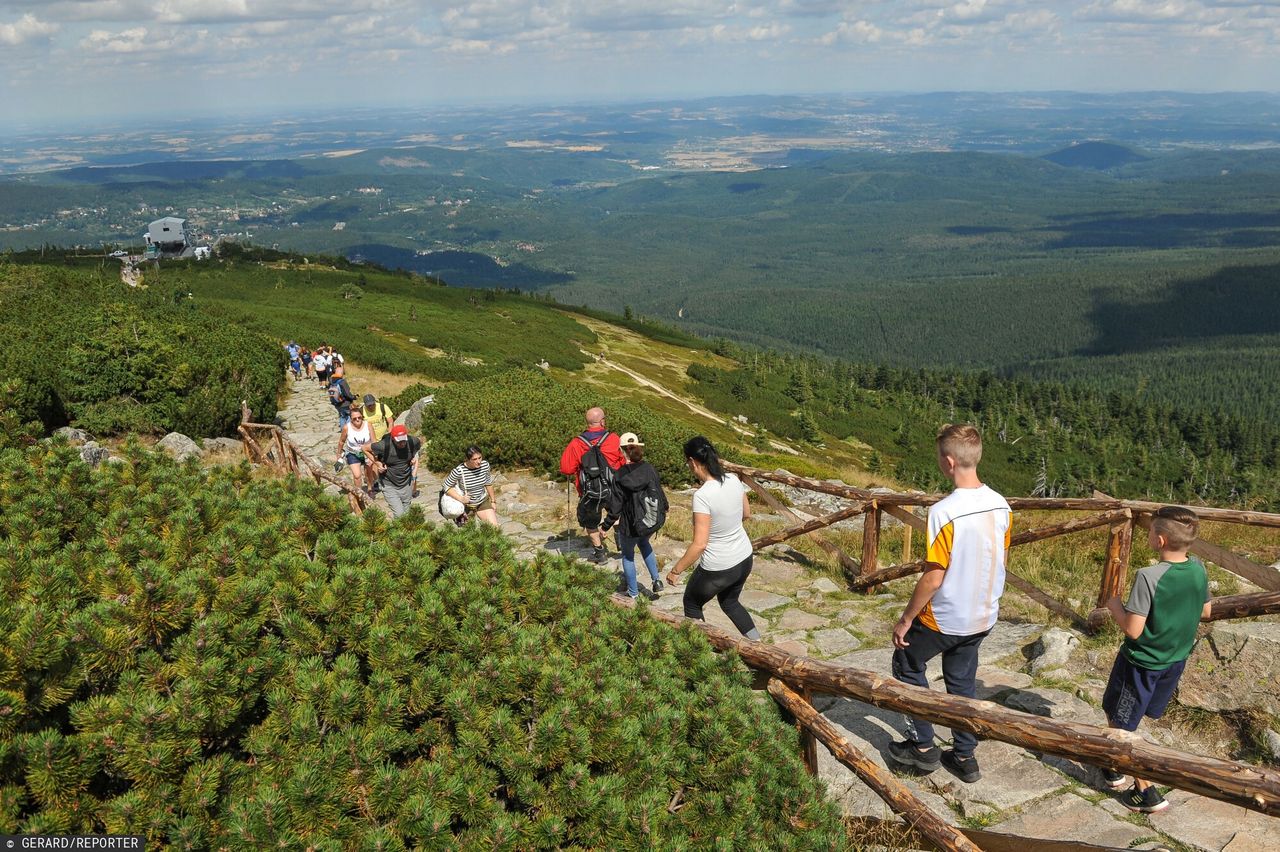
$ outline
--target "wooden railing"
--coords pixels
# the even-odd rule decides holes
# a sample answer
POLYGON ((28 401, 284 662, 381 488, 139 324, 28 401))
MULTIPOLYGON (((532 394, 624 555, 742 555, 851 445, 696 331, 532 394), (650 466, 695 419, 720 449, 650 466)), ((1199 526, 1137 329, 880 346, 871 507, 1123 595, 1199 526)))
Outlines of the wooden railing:
POLYGON ((297 447, 284 429, 276 424, 262 424, 250 422, 252 413, 242 401, 241 418, 238 431, 242 438, 246 455, 251 462, 269 467, 282 474, 314 479, 316 483, 333 485, 345 494, 353 512, 361 515, 371 499, 365 492, 327 470, 297 447))
MULTIPOLYGON (((1019 852, 1032 848, 1046 852, 1102 852, 1107 848, 1079 842, 1020 837, 949 825, 899 781, 859 750, 811 705, 814 693, 846 697, 1043 753, 1123 771, 1273 816, 1280 816, 1280 771, 1187 753, 1152 744, 1133 733, 1027 714, 990 702, 941 693, 887 679, 875 673, 790 654, 770 644, 743 639, 715 626, 648 608, 649 616, 676 626, 687 625, 702 632, 717 650, 736 652, 749 667, 769 674, 768 691, 800 729, 804 762, 811 773, 817 773, 816 743, 820 742, 899 814, 913 843, 950 852, 1019 852)), ((923 570, 923 562, 910 562, 911 531, 924 528, 924 522, 906 507, 930 505, 941 497, 873 492, 729 465, 774 510, 797 521, 797 525, 756 542, 758 547, 808 533, 850 573, 852 587, 866 588, 923 570), (804 523, 758 484, 761 479, 853 499, 850 507, 804 523), (876 570, 875 562, 883 513, 904 520, 904 564, 876 570), (866 515, 862 559, 855 561, 817 531, 858 514, 866 515)), ((1100 598, 1122 586, 1134 525, 1160 505, 1108 499, 1060 500, 1010 499, 1013 508, 1093 510, 1100 514, 1018 534, 1014 544, 1024 544, 1099 526, 1111 528, 1100 598)), ((336 486, 347 495, 352 512, 362 513, 368 499, 364 493, 327 472, 297 448, 280 426, 250 423, 250 412, 244 407, 239 430, 250 460, 286 475, 307 476, 336 486)), ((1280 611, 1280 588, 1262 593, 1214 598, 1212 617, 1235 618, 1280 611)), ((1215 509, 1211 519, 1280 528, 1280 516, 1215 509)), ((1070 609, 1012 573, 1011 584, 1047 605, 1070 609)), ((610 600, 619 607, 636 607, 635 599, 615 594, 610 600)), ((878 820, 862 820, 869 830, 883 830, 878 820)), ((1232 571, 1213 556, 1205 557, 1232 571)))
MULTIPOLYGON (((870 490, 727 463, 724 468, 733 472, 773 511, 793 521, 793 525, 757 538, 753 543, 757 550, 805 535, 839 562, 852 591, 870 592, 887 582, 922 572, 928 563, 911 559, 912 533, 926 531, 926 521, 912 509, 933 505, 945 495, 870 490), (849 507, 807 521, 789 509, 760 483, 769 482, 850 500, 849 507), (861 558, 855 559, 821 534, 823 529, 860 514, 863 519, 861 558), (882 568, 878 564, 879 544, 885 514, 903 522, 903 555, 901 563, 882 568)), ((1095 605, 1088 614, 1081 613, 1024 578, 1012 567, 1005 569, 1008 585, 1071 623, 1082 632, 1094 632, 1108 619, 1104 605, 1110 598, 1123 593, 1130 566, 1135 528, 1148 528, 1152 514, 1167 504, 1145 501, 1121 500, 1096 492, 1092 498, 1008 498, 1009 506, 1017 513, 1029 511, 1077 511, 1091 514, 1012 535, 1012 548, 1100 527, 1107 527, 1108 537, 1095 605)), ((1211 542, 1198 538, 1190 552, 1265 590, 1261 593, 1214 598, 1210 619, 1239 618, 1280 612, 1280 571, 1257 563, 1211 542)), ((1210 507, 1193 507, 1202 520, 1280 530, 1280 514, 1210 507)))

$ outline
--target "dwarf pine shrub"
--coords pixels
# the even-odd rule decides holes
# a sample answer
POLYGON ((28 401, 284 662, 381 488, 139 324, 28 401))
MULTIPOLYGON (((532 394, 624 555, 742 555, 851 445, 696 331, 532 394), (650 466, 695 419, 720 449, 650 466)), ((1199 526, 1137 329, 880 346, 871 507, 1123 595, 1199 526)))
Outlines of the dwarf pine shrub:
POLYGON ((588 386, 562 384, 539 370, 514 370, 483 379, 439 388, 411 387, 390 403, 395 410, 433 392, 435 401, 422 409, 422 433, 428 444, 428 462, 433 469, 446 470, 459 463, 468 444, 478 444, 494 467, 529 467, 558 477, 560 456, 567 442, 584 428, 583 416, 588 407, 605 407, 608 428, 616 433, 635 432, 646 442, 646 456, 668 485, 686 480, 689 476, 683 462, 682 445, 693 433, 687 427, 638 403, 606 397, 588 386))
POLYGON ((310 483, 259 478, 245 465, 205 470, 132 448, 123 460, 91 471, 66 445, 55 443, 0 452, 0 833, 134 832, 170 848, 469 849, 606 848, 827 849, 844 844, 837 808, 800 766, 797 735, 768 700, 750 692, 735 657, 715 654, 701 635, 607 603, 608 579, 554 555, 520 563, 496 530, 431 527, 417 509, 393 524, 376 512, 357 519, 310 483))
POLYGON ((286 365, 282 347, 265 337, 206 315, 182 294, 130 290, 122 284, 92 271, 0 264, 0 362, 6 365, 6 377, 16 382, 16 395, 8 399, 17 413, 50 429, 70 423, 96 434, 183 432, 197 437, 230 434, 239 421, 241 400, 246 400, 258 418, 271 418, 276 412, 276 396, 286 365))

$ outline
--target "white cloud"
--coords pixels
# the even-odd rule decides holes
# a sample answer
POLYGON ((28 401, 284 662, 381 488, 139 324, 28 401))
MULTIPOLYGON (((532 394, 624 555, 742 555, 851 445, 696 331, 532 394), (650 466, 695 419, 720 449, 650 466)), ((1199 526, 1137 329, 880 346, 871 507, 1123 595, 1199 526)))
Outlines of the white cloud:
POLYGON ((23 44, 30 41, 48 38, 58 32, 60 28, 58 24, 39 20, 34 14, 28 13, 13 23, 0 23, 0 44, 15 46, 23 44))
POLYGON ((820 36, 818 40, 820 44, 830 46, 838 43, 861 44, 873 44, 881 41, 884 35, 884 31, 876 25, 864 20, 858 20, 853 22, 843 21, 838 24, 835 29, 827 32, 820 36))

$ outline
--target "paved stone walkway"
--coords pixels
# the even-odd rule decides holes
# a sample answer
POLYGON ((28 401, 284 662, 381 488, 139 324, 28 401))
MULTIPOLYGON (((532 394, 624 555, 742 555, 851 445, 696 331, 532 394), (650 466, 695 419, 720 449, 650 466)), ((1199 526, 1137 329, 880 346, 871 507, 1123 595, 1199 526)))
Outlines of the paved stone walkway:
MULTIPOLYGON (((1149 817, 1132 814, 1104 790, 1097 769, 1055 757, 1044 757, 1004 743, 987 740, 978 749, 983 778, 966 785, 943 769, 927 777, 898 776, 931 808, 948 822, 1030 837, 1072 840, 1119 848, 1245 852, 1280 849, 1280 820, 1188 793, 1169 792, 1170 809, 1149 817)), ((843 591, 839 584, 804 567, 783 546, 759 554, 742 602, 755 616, 765 640, 790 651, 890 675, 890 631, 912 586, 897 582, 893 591, 869 597, 843 591)), ((1029 673, 1030 650, 1044 629, 1039 625, 1001 622, 983 643, 978 674, 979 697, 1037 714, 1095 724, 1106 723, 1098 705, 1112 653, 1094 654, 1098 676, 1080 682, 1074 694, 1038 681, 1029 673)), ((545 550, 587 555, 583 538, 565 539, 565 484, 518 473, 496 472, 501 524, 523 559, 545 550)), ((291 383, 289 399, 278 418, 297 444, 321 464, 332 464, 338 432, 336 414, 316 382, 291 383)), ((875 762, 885 767, 884 749, 903 731, 903 716, 843 698, 816 695, 814 704, 875 762)), ((893 816, 880 799, 822 747, 818 749, 820 774, 849 815, 893 816)), ((435 516, 434 503, 441 479, 422 468, 419 501, 429 518, 435 516)), ((684 543, 659 537, 653 542, 663 571, 683 553, 684 543)), ((669 612, 681 612, 681 588, 660 593, 652 605, 669 612)), ((713 602, 706 610, 707 621, 732 630, 732 624, 713 602)), ((939 667, 929 669, 936 689, 943 689, 939 667)), ((602 570, 621 573, 617 554, 602 570)), ((687 492, 670 494, 673 502, 689 499, 687 492)), ((1153 739, 1169 738, 1159 729, 1147 732, 1153 739)), ((949 739, 948 729, 938 726, 939 737, 949 739)))

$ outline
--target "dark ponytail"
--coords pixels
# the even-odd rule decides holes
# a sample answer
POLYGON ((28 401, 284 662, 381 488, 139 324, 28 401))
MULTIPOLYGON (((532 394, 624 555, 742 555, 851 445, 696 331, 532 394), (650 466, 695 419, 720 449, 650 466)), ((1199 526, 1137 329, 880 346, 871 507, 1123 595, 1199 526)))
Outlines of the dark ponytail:
POLYGON ((683 447, 685 457, 697 461, 705 467, 709 474, 719 482, 724 483, 725 474, 718 455, 714 447, 709 440, 702 436, 696 436, 685 443, 683 447))

